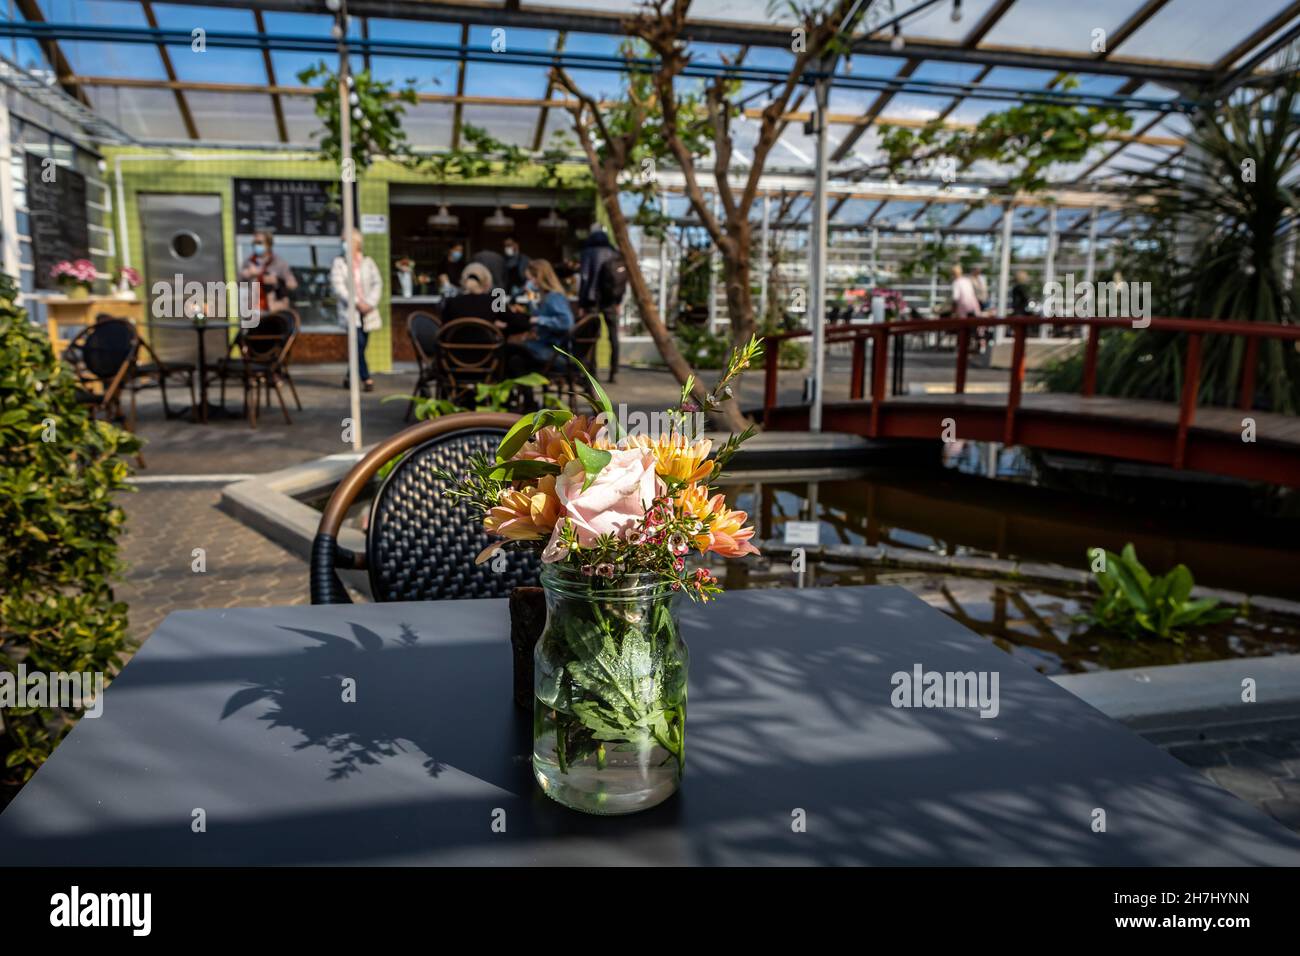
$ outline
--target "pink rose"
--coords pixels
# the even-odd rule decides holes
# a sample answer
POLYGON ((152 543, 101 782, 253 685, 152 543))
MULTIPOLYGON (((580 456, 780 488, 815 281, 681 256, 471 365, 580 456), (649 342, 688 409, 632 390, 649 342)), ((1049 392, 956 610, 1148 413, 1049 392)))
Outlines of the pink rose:
MULTIPOLYGON (((640 523, 659 490, 660 484, 655 471, 655 454, 649 449, 636 448, 627 450, 610 450, 611 459, 584 491, 583 486, 587 477, 580 460, 574 459, 566 464, 556 481, 555 488, 562 512, 575 529, 578 544, 583 547, 591 547, 599 536, 607 534, 619 536, 640 523)), ((558 560, 565 553, 556 546, 564 521, 558 521, 543 558, 548 561, 558 560)))

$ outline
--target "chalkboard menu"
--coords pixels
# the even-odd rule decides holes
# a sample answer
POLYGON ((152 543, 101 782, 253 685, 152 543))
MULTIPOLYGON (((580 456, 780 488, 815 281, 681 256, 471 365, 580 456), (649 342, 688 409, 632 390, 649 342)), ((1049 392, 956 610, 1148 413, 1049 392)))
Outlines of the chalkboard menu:
POLYGON ((328 182, 304 180, 234 179, 236 233, 244 235, 259 231, 268 231, 274 234, 312 237, 341 235, 341 218, 338 197, 330 195, 328 182))
POLYGON ((50 277, 50 270, 61 261, 89 257, 89 237, 86 209, 87 190, 85 176, 65 166, 45 166, 40 155, 26 153, 27 206, 30 219, 30 229, 36 288, 57 289, 57 283, 50 277))

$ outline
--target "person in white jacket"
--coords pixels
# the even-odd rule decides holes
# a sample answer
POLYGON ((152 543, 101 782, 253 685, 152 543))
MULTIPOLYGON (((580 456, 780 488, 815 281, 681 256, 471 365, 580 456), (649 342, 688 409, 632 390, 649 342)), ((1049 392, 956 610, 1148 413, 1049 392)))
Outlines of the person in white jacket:
MULTIPOLYGON (((374 383, 369 373, 365 352, 369 333, 383 326, 378 307, 382 295, 382 276, 374 260, 363 253, 361 233, 354 231, 352 235, 352 267, 356 275, 358 342, 358 369, 363 388, 368 392, 374 390, 374 383)), ((342 254, 333 261, 330 274, 331 288, 336 299, 340 324, 346 328, 350 295, 348 264, 342 254)), ((345 376, 344 387, 348 387, 348 380, 345 376)))

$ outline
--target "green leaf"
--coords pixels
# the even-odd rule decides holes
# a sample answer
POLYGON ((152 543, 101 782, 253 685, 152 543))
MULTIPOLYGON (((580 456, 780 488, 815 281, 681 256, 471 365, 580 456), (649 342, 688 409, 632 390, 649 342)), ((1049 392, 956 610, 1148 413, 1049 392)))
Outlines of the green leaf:
POLYGON ((525 480, 560 473, 560 467, 553 462, 534 459, 521 459, 500 463, 487 474, 490 479, 501 481, 525 480))
POLYGON ((1150 585, 1152 579, 1149 573, 1137 558, 1135 549, 1131 542, 1125 544, 1121 554, 1121 559, 1144 590, 1150 585))
POLYGON ((1138 581, 1131 567, 1125 562, 1121 560, 1110 563, 1111 555, 1108 554, 1108 573, 1113 575, 1128 602, 1138 612, 1149 612, 1149 605, 1142 584, 1138 581))
POLYGON ((582 463, 586 476, 582 490, 586 491, 601 471, 608 465, 612 458, 610 451, 592 448, 580 440, 575 440, 575 449, 578 460, 582 463))
MULTIPOLYGON (((497 461, 505 461, 515 456, 533 435, 545 427, 562 425, 573 417, 572 412, 566 408, 545 408, 530 416, 526 415, 520 418, 510 429, 502 439, 497 451, 497 461)), ((522 378, 514 380, 522 382, 522 378)))
POLYGON ((1169 583, 1168 596, 1174 604, 1181 605, 1188 600, 1194 585, 1193 577, 1189 569, 1183 564, 1179 564, 1164 577, 1169 583))
POLYGON ((497 462, 503 462, 513 457, 531 437, 534 431, 532 418, 528 416, 523 416, 512 426, 503 437, 497 449, 496 458, 497 462))
POLYGON ((592 388, 598 406, 605 415, 605 422, 614 441, 618 440, 622 437, 612 404, 607 394, 596 379, 577 358, 562 349, 555 347, 556 351, 563 355, 583 372, 592 388))

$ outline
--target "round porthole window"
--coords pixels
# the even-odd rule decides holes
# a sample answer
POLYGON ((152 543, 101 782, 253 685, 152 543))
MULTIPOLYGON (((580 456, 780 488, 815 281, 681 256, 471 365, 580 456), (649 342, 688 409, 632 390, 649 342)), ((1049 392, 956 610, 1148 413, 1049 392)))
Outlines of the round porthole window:
POLYGON ((199 237, 191 231, 180 231, 173 235, 170 243, 172 254, 179 259, 189 259, 197 254, 201 245, 199 237))

